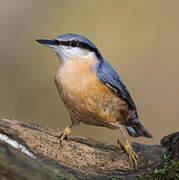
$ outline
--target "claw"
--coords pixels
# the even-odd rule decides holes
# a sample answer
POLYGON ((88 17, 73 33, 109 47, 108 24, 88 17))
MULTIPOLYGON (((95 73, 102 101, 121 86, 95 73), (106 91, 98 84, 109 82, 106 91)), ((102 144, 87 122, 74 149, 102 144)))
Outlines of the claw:
POLYGON ((118 139, 117 143, 121 145, 122 145, 122 146, 126 152, 128 154, 131 165, 134 167, 135 170, 137 167, 137 160, 140 158, 138 156, 134 151, 132 147, 129 143, 130 142, 125 141, 127 142, 123 145, 118 139))
POLYGON ((58 138, 60 141, 60 147, 62 148, 63 139, 64 141, 65 139, 69 140, 69 135, 71 132, 70 128, 67 126, 66 128, 62 130, 58 138))
POLYGON ((134 168, 135 169, 136 169, 138 164, 137 163, 138 158, 139 159, 138 155, 133 151, 129 153, 129 157, 131 164, 134 168))

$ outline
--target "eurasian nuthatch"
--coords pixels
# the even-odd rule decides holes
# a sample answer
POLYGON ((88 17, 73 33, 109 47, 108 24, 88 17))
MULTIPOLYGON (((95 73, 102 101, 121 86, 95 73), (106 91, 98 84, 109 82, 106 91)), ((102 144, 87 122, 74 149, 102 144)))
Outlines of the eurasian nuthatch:
POLYGON ((64 139, 70 132, 70 128, 79 125, 80 122, 91 125, 107 127, 113 129, 120 129, 122 140, 119 141, 128 154, 135 167, 137 166, 137 155, 123 134, 122 128, 125 127, 130 136, 136 137, 143 136, 149 138, 153 137, 143 126, 139 121, 136 107, 126 87, 118 74, 104 58, 94 44, 84 37, 76 34, 64 34, 52 40, 37 39, 38 42, 53 49, 59 57, 61 65, 56 75, 55 82, 59 91, 61 98, 70 114, 72 123, 63 130, 60 135, 60 145, 64 139))

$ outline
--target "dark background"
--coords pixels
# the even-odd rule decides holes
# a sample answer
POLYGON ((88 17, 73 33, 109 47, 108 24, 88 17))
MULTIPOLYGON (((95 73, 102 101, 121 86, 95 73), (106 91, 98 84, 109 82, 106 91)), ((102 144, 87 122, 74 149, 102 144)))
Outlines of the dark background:
MULTIPOLYGON (((178 81, 179 77, 179 13, 178 9, 179 5, 179 1, 175 0, 171 1, 157 0, 146 1, 140 0, 136 1, 96 0, 85 1, 81 0, 76 1, 70 0, 0 0, 0 109, 0 116, 15 118, 22 121, 41 124, 53 127, 63 127, 69 124, 69 116, 58 94, 54 81, 55 74, 59 65, 59 61, 56 55, 49 49, 38 44, 34 39, 43 38, 47 38, 51 39, 65 33, 77 33, 85 36, 95 44, 104 56, 120 74, 127 86, 137 106, 141 122, 154 136, 153 140, 142 138, 130 140, 150 144, 158 143, 162 136, 178 130, 179 124, 178 118, 179 110, 179 85, 178 81)), ((74 128, 73 132, 80 135, 89 136, 105 142, 115 143, 120 132, 116 131, 87 125, 81 125, 78 127, 74 128)))

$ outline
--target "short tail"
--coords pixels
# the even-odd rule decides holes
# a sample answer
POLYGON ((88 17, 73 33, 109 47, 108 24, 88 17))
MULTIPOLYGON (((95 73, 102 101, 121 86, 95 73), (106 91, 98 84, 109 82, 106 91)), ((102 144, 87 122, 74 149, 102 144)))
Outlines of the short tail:
POLYGON ((135 119, 131 120, 131 121, 129 125, 127 123, 125 127, 128 132, 130 136, 134 137, 138 137, 143 136, 143 137, 152 138, 152 134, 147 130, 143 127, 143 126, 139 121, 138 119, 135 119))

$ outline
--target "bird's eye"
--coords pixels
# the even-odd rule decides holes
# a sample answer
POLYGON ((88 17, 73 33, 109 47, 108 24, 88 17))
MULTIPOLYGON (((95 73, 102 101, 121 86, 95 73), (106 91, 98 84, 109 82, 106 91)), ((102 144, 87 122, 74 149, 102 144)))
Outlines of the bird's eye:
POLYGON ((60 45, 60 41, 56 40, 54 40, 53 43, 57 45, 60 45))
POLYGON ((77 47, 78 43, 77 41, 71 41, 70 46, 73 47, 77 47))

